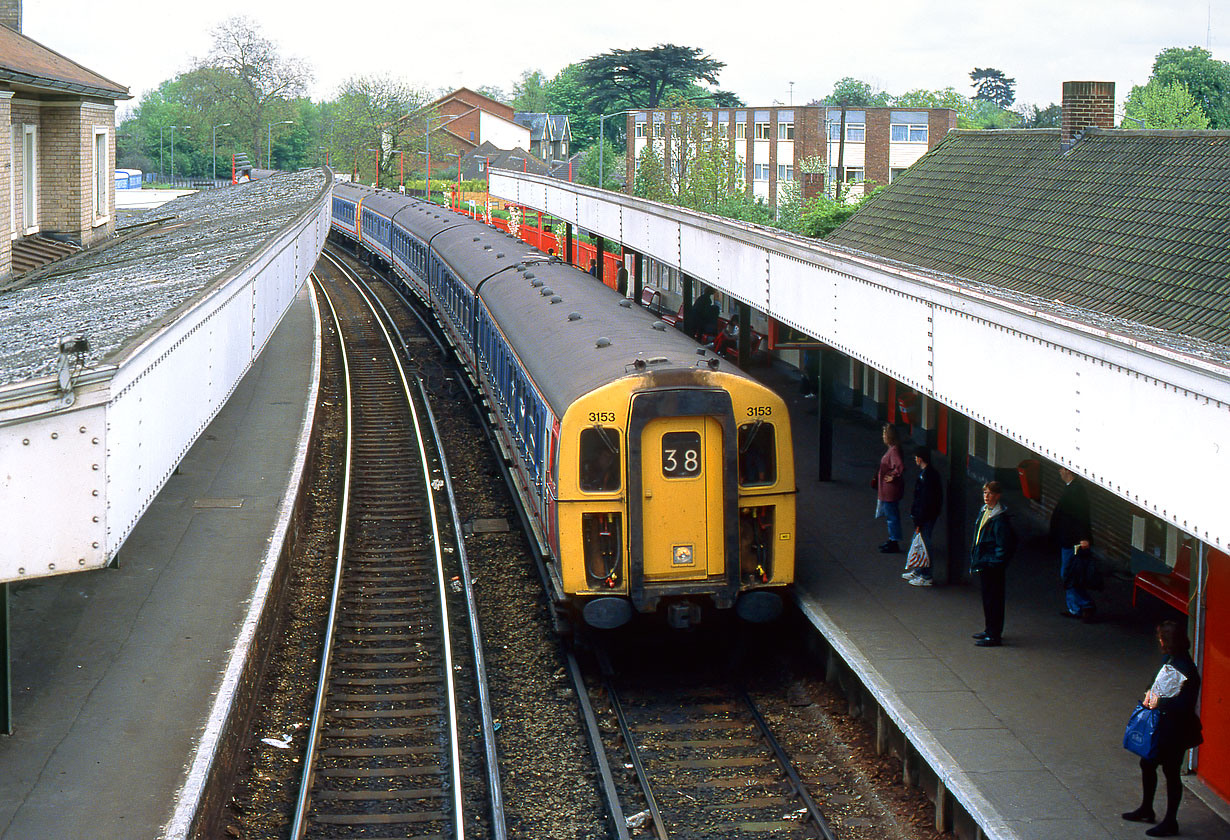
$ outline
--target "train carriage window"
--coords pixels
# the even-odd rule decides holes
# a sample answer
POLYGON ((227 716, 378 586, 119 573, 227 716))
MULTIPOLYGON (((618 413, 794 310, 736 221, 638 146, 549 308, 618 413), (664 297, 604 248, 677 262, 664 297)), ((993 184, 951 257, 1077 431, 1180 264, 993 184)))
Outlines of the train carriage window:
POLYGON ((580 490, 587 492, 611 492, 618 491, 621 485, 620 468, 620 438, 617 429, 596 426, 582 430, 580 437, 580 490))
POLYGON ((690 478, 700 474, 702 462, 701 442, 699 432, 673 432, 665 433, 662 438, 662 473, 666 478, 690 478))
POLYGON ((770 485, 776 483, 776 456, 775 433, 773 425, 758 421, 750 424, 741 425, 738 430, 738 473, 740 485, 747 486, 770 485))

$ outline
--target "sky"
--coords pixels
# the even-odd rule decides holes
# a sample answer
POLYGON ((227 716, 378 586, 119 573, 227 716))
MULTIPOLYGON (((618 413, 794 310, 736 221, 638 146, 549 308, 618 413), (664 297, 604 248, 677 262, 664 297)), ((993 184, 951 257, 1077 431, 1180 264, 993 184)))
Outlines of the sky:
POLYGON ((121 0, 23 0, 23 33, 131 90, 135 101, 210 52, 212 30, 227 17, 242 15, 254 20, 285 56, 302 58, 313 68, 312 99, 330 99, 348 77, 385 74, 431 91, 493 85, 509 92, 524 70, 540 70, 549 77, 570 63, 615 48, 648 48, 664 42, 699 48, 726 66, 719 83, 751 105, 804 104, 829 94, 835 81, 849 75, 895 95, 911 89, 952 87, 970 96, 969 72, 975 67, 995 67, 1017 80, 1017 102, 1042 106, 1059 101, 1064 80, 1114 81, 1120 106, 1133 85, 1146 83, 1155 55, 1166 47, 1208 46, 1216 59, 1229 59, 1220 46, 1230 38, 1230 0, 1022 0, 1003 4, 978 0, 862 0, 856 3, 782 0, 761 8, 756 2, 627 0, 601 5, 599 14, 586 13, 582 4, 559 7, 567 12, 531 11, 531 4, 474 0, 458 4, 381 0, 331 4, 286 0, 212 0, 208 3, 121 0))

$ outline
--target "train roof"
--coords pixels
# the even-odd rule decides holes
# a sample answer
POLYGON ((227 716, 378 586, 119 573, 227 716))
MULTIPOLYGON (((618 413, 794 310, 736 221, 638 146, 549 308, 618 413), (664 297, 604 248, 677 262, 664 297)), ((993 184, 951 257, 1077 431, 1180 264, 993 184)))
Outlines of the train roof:
POLYGON ((697 345, 692 339, 664 323, 585 272, 561 262, 554 261, 512 266, 483 283, 478 293, 504 331, 508 341, 558 416, 580 396, 626 375, 637 373, 636 362, 641 359, 652 369, 697 367, 714 359, 722 372, 744 375, 739 369, 697 345))
MULTIPOLYGON (((489 277, 517 265, 531 265, 547 261, 548 257, 532 246, 493 227, 459 217, 460 222, 441 232, 431 240, 431 245, 456 276, 474 290, 489 277)), ((398 216, 399 224, 404 216, 398 216)))

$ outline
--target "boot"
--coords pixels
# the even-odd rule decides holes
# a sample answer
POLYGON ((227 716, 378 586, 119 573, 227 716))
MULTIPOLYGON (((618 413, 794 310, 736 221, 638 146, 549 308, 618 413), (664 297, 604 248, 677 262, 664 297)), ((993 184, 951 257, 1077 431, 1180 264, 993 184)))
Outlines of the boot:
POLYGON ((1121 815, 1124 820, 1138 822, 1156 823, 1156 819, 1154 811, 1150 808, 1146 808, 1142 806, 1133 811, 1126 812, 1121 815))
POLYGON ((1179 834, 1179 830, 1177 824, 1177 820, 1171 819, 1167 820, 1165 819, 1153 827, 1145 831, 1146 835, 1152 837, 1171 837, 1179 834))

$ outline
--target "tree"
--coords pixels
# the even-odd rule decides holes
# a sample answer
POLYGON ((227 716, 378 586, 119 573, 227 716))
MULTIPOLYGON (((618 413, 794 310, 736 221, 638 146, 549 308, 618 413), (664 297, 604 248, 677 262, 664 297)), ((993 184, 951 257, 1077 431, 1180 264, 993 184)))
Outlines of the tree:
MULTIPOLYGON (((604 143, 601 157, 603 188, 613 190, 622 189, 625 169, 625 152, 608 139, 604 143)), ((591 186, 598 186, 598 173, 600 158, 598 144, 596 143, 586 150, 581 159, 580 165, 574 175, 574 181, 591 186)))
POLYGON ((670 204, 673 197, 670 191, 662 160, 658 154, 655 143, 651 142, 645 146, 638 159, 633 188, 634 195, 641 198, 670 204))
POLYGON ((683 106, 675 109, 666 142, 655 139, 648 143, 641 156, 634 184, 636 194, 703 212, 716 213, 733 199, 741 200, 745 192, 745 174, 743 165, 738 157, 728 123, 716 125, 710 112, 693 107, 683 106))
POLYGON ((1171 129, 1191 129, 1200 130, 1209 128, 1210 121, 1199 104, 1184 84, 1178 82, 1164 83, 1155 78, 1143 86, 1134 86, 1125 101, 1125 117, 1121 127, 1126 128, 1171 129))
POLYGON ((294 114, 290 101, 302 96, 311 77, 311 70, 299 59, 282 57, 274 43, 261 35, 254 22, 244 17, 234 17, 225 21, 212 32, 214 43, 208 57, 197 62, 196 70, 203 71, 198 80, 211 91, 215 101, 228 105, 237 132, 249 138, 258 166, 263 162, 267 124, 294 114))
POLYGON ((976 68, 969 74, 976 92, 974 99, 986 100, 994 103, 1002 108, 1008 108, 1015 100, 1015 79, 1006 77, 1002 71, 994 68, 976 68))
POLYGON ((1212 128, 1217 129, 1230 128, 1230 63, 1213 59, 1211 53, 1203 48, 1194 46, 1189 48, 1168 48, 1157 55, 1150 80, 1166 85, 1176 82, 1183 84, 1207 117, 1212 128))
POLYGON ((548 113, 548 98, 547 87, 550 83, 539 70, 530 71, 526 70, 521 75, 519 81, 514 84, 511 105, 516 111, 539 113, 548 113))
POLYGON ((940 90, 915 89, 893 98, 891 104, 896 107, 907 108, 950 108, 959 112, 970 107, 970 99, 951 87, 940 90))
POLYGON ((424 144, 420 125, 405 118, 425 104, 429 96, 426 92, 386 75, 374 76, 355 76, 344 82, 339 91, 332 114, 331 142, 327 144, 333 152, 336 167, 347 161, 355 174, 369 163, 374 168, 376 155, 367 150, 379 149, 380 171, 385 172, 404 165, 392 151, 398 150, 409 160, 411 169, 416 169, 419 162, 417 154, 424 144))
POLYGON ((1041 109, 1036 105, 1029 104, 1019 105, 1016 111, 1020 116, 1022 128, 1061 128, 1062 114, 1062 106, 1051 102, 1050 106, 1041 109))
POLYGON ((855 108, 876 107, 884 107, 890 105, 890 97, 885 92, 875 90, 869 83, 850 77, 844 77, 835 83, 833 91, 820 104, 827 104, 831 106, 842 106, 855 108))
POLYGON ((662 43, 651 49, 616 49, 587 59, 580 63, 579 81, 586 90, 590 102, 602 111, 613 110, 618 107, 657 108, 671 91, 684 90, 699 79, 716 86, 718 74, 727 65, 702 54, 702 49, 662 43))

